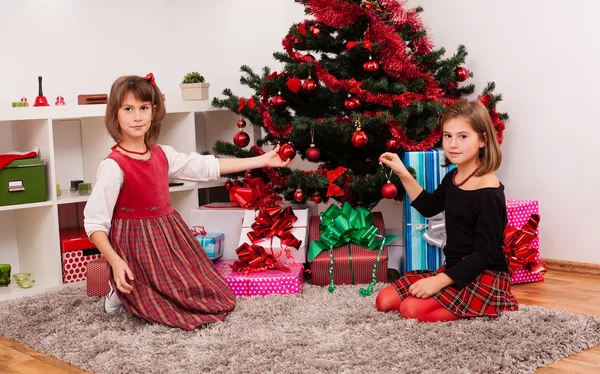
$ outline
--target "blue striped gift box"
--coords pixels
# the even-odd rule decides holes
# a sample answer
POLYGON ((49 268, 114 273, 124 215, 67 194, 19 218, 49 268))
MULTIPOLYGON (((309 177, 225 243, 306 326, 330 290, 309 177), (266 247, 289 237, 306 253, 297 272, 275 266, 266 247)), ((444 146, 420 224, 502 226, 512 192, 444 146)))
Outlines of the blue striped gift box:
MULTIPOLYGON (((427 221, 417 210, 410 206, 410 199, 405 194, 404 215, 404 233, 406 254, 405 255, 405 266, 404 271, 429 269, 434 270, 443 264, 445 259, 441 249, 425 242, 422 237, 427 221)), ((405 152, 404 157, 404 162, 407 167, 411 167, 415 170, 417 182, 428 192, 433 192, 441 182, 446 173, 453 169, 454 165, 447 168, 442 166, 445 159, 444 154, 442 149, 434 149, 426 151, 421 151, 405 152)))

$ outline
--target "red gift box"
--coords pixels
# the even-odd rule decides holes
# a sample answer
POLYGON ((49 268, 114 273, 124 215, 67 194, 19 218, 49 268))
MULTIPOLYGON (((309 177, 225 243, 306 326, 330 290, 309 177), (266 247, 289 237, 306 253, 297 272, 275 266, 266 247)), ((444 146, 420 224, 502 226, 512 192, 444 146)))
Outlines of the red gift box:
MULTIPOLYGON (((370 250, 359 246, 355 244, 347 244, 340 247, 333 249, 332 252, 334 258, 333 273, 334 284, 338 285, 345 284, 369 284, 372 280, 373 267, 376 260, 379 249, 375 250, 370 250)), ((322 286, 329 285, 330 278, 329 277, 330 257, 327 251, 323 251, 314 259, 311 265, 312 280, 313 284, 322 286)), ((383 248, 376 272, 376 278, 377 282, 387 282, 388 254, 387 246, 383 248)), ((320 216, 314 216, 310 218, 309 239, 310 243, 315 240, 320 240, 320 216)), ((372 212, 373 223, 378 230, 379 234, 385 235, 385 227, 382 212, 372 212)))
POLYGON ((86 268, 87 286, 87 296, 106 296, 110 289, 108 284, 110 277, 110 268, 106 259, 103 257, 88 263, 86 268))
MULTIPOLYGON (((521 229, 527 222, 532 214, 539 214, 539 206, 537 200, 520 200, 511 198, 507 198, 506 201, 508 225, 516 229, 521 229)), ((536 273, 523 269, 517 269, 513 271, 511 278, 511 284, 515 284, 531 282, 539 282, 543 281, 543 273, 536 273)), ((537 237, 531 241, 531 245, 537 252, 535 259, 538 263, 540 259, 539 248, 539 240, 537 237)), ((536 230, 536 234, 539 234, 539 230, 536 230)))
POLYGON ((63 278, 63 283, 71 283, 86 280, 86 265, 91 261, 101 258, 102 256, 96 247, 88 238, 84 228, 78 227, 61 229, 59 233, 61 245, 62 258, 63 278))

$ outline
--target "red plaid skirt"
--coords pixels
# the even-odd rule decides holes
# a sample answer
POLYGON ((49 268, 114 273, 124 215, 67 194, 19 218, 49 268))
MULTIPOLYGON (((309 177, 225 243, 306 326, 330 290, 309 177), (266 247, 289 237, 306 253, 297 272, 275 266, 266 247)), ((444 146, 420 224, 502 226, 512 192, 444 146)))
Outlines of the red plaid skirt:
POLYGON ((133 290, 130 295, 117 292, 119 298, 127 309, 142 319, 184 329, 191 330, 203 324, 222 321, 228 312, 235 308, 235 297, 230 291, 226 283, 216 270, 213 264, 178 213, 174 211, 169 214, 152 218, 129 219, 113 218, 111 228, 110 241, 117 254, 127 263, 134 275, 133 290))
MULTIPOLYGON (((513 311, 518 310, 518 305, 517 301, 510 291, 510 277, 508 273, 486 270, 461 290, 451 286, 446 287, 432 297, 436 300, 444 307, 456 315, 463 317, 477 317, 482 316, 497 317, 502 311, 513 311)), ((404 274, 400 279, 393 283, 397 290, 400 296, 403 300, 409 296, 409 287, 418 280, 436 275, 436 274, 444 272, 445 268, 441 266, 437 271, 423 270, 411 271, 404 274)))

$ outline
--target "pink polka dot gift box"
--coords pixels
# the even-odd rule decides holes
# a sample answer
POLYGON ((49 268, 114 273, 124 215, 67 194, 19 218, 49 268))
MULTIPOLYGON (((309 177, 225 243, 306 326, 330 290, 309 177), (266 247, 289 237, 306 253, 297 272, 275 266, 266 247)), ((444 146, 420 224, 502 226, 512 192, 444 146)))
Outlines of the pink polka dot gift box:
POLYGON ((74 228, 60 229, 60 237, 62 257, 63 283, 72 283, 86 280, 86 267, 89 262, 103 257, 93 243, 88 238, 84 228, 76 227, 74 228))
POLYGON ((236 260, 219 260, 215 264, 217 270, 226 281, 229 288, 235 296, 263 296, 271 294, 299 294, 302 292, 303 272, 303 264, 285 264, 285 266, 290 268, 290 272, 279 270, 269 270, 253 273, 236 272, 230 266, 236 260))
MULTIPOLYGON (((537 200, 520 200, 512 198, 507 198, 506 201, 508 225, 516 229, 521 229, 529 220, 531 216, 539 214, 539 206, 537 200)), ((523 268, 513 270, 511 278, 511 284, 515 284, 533 282, 539 282, 543 281, 543 273, 539 272, 533 272, 523 268)), ((535 261, 538 264, 540 260, 539 245, 539 240, 537 237, 529 243, 536 250, 535 261)), ((539 234, 539 231, 536 226, 535 234, 539 234)))

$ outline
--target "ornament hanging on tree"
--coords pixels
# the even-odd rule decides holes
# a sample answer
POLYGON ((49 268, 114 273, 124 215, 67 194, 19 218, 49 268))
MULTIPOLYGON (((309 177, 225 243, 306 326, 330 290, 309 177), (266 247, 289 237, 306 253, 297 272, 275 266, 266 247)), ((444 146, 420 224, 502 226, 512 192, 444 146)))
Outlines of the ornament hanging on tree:
POLYGON ((240 131, 234 135, 233 141, 236 146, 240 148, 244 148, 245 147, 249 144, 250 140, 249 135, 246 133, 240 128, 240 131))
POLYGON ((298 93, 299 92, 301 87, 302 87, 302 83, 300 79, 296 77, 292 78, 290 78, 286 83, 286 85, 290 91, 294 93, 298 93))
POLYGON ((384 175, 386 176, 387 180, 387 181, 382 188, 381 191, 382 196, 387 199, 392 199, 396 197, 398 193, 397 187, 390 181, 390 180, 392 172, 391 168, 390 171, 389 177, 385 171, 385 166, 382 165, 384 169, 384 175))
POLYGON ((233 182, 231 180, 227 180, 224 186, 225 186, 226 189, 229 190, 233 187, 233 182))
POLYGON ((246 121, 243 119, 241 119, 237 121, 237 127, 241 129, 246 127, 246 121))
POLYGON ((252 179, 252 174, 250 170, 246 171, 244 178, 248 181, 248 180, 252 179))
POLYGON ((361 102, 359 98, 355 97, 353 97, 349 95, 348 99, 346 99, 344 105, 346 109, 353 111, 361 107, 361 102))
POLYGON ((297 189, 294 194, 294 200, 297 200, 295 201, 300 202, 304 200, 304 195, 301 189, 297 189))
POLYGON ((315 147, 314 140, 314 124, 312 124, 311 127, 311 142, 310 147, 306 150, 305 155, 305 156, 309 161, 314 162, 318 162, 320 158, 320 153, 319 149, 315 147))
POLYGON ((272 107, 273 107, 276 109, 284 109, 287 105, 287 103, 285 99, 281 96, 281 92, 279 92, 278 95, 274 96, 271 102, 272 107))
POLYGON ((309 93, 314 91, 314 90, 318 88, 318 85, 315 80, 314 81, 310 75, 309 76, 304 82, 302 86, 302 89, 307 92, 309 93))
POLYGON ((279 155, 280 157, 283 161, 287 161, 288 159, 292 159, 295 157, 296 151, 292 145, 288 143, 286 143, 281 146, 279 150, 279 155))
POLYGON ((315 204, 320 204, 322 201, 322 199, 318 192, 316 192, 312 197, 311 201, 312 200, 315 204))
POLYGON ((361 126, 360 121, 357 120, 357 125, 356 130, 353 134, 352 139, 352 143, 354 147, 358 148, 362 148, 366 146, 368 142, 368 137, 366 133, 361 130, 361 126))
POLYGON ((400 150, 400 144, 398 140, 394 138, 390 138, 386 143, 386 149, 393 152, 398 150, 399 148, 400 150))
POLYGON ((320 35, 321 31, 320 27, 319 27, 315 25, 313 26, 311 26, 310 29, 309 29, 313 36, 318 37, 320 35))
POLYGON ((469 74, 468 70, 466 68, 462 67, 458 67, 456 70, 456 77, 459 82, 463 82, 464 81, 468 78, 469 74))
POLYGON ((377 61, 373 60, 371 56, 369 56, 369 61, 365 62, 363 65, 363 69, 367 72, 374 72, 378 70, 379 68, 379 64, 377 61))

